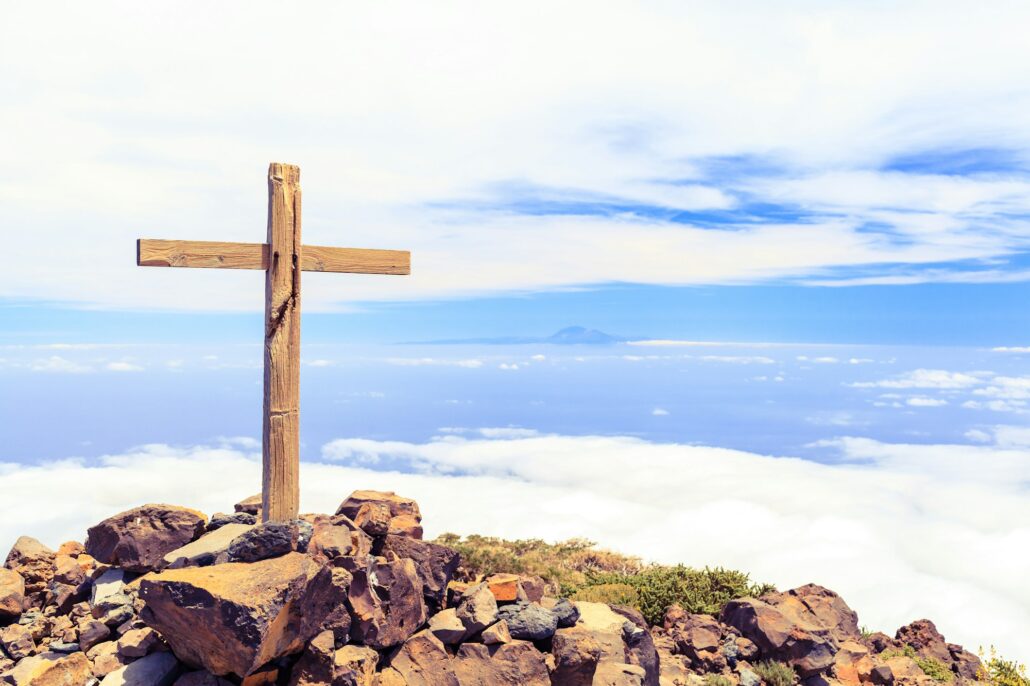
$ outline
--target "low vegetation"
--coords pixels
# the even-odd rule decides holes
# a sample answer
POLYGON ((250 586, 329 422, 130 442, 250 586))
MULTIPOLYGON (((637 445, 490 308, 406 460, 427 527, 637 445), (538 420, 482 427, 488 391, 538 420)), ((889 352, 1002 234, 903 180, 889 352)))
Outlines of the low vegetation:
POLYGON ((689 612, 717 615, 728 600, 738 597, 757 596, 775 589, 769 584, 754 584, 746 573, 718 568, 697 569, 681 565, 670 566, 644 563, 638 558, 599 549, 590 541, 576 539, 552 544, 536 539, 510 541, 493 537, 475 536, 461 537, 454 534, 444 534, 435 540, 461 552, 465 574, 469 579, 499 572, 509 572, 540 576, 548 583, 554 593, 580 600, 589 600, 637 607, 651 625, 661 623, 666 608, 675 602, 689 612))
POLYGON ((937 682, 942 683, 947 683, 953 680, 954 676, 949 667, 937 659, 930 657, 920 657, 912 645, 905 645, 900 649, 887 649, 881 653, 881 658, 888 660, 897 657, 906 657, 912 659, 923 672, 937 682))
POLYGON ((977 678, 981 681, 987 682, 994 686, 1030 686, 1030 679, 1026 666, 1015 661, 1007 660, 998 655, 996 649, 992 645, 986 655, 981 648, 980 655, 982 666, 977 678))
POLYGON ((763 660, 754 665, 754 670, 762 680, 766 686, 793 686, 796 676, 794 670, 785 663, 771 660, 763 660))

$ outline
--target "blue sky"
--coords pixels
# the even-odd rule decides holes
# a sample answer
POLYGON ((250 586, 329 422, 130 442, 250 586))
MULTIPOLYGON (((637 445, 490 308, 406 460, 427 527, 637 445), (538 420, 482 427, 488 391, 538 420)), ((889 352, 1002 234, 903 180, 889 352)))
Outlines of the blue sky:
POLYGON ((137 268, 136 237, 257 242, 265 233, 265 168, 273 159, 302 166, 305 243, 412 250, 411 277, 304 274, 302 417, 305 502, 320 507, 356 487, 407 489, 423 502, 429 528, 548 538, 581 535, 653 559, 737 565, 781 585, 818 581, 842 592, 875 629, 931 615, 951 641, 994 643, 1029 659, 1030 497, 1030 60, 1026 3, 860 3, 796 1, 782 3, 312 4, 220 3, 196 14, 116 2, 54 8, 39 3, 9 8, 0 35, 2 257, 0 266, 0 476, 12 497, 0 506, 0 546, 24 532, 48 539, 78 535, 92 520, 149 498, 220 509, 253 491, 259 433, 263 276, 260 272, 137 268), (429 341, 511 337, 542 338, 575 324, 626 338, 610 346, 438 344, 429 341), (1013 551, 1011 570, 970 566, 999 548, 1013 551), (715 520, 755 534, 727 542, 707 534, 715 520), (454 492, 478 507, 474 520, 446 496, 454 492))

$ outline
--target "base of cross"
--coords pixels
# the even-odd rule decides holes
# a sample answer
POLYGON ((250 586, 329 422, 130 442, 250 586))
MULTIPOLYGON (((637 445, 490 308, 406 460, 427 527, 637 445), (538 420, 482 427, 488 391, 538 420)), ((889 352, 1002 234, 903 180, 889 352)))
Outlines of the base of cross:
POLYGON ((399 275, 410 275, 410 251, 304 246, 301 242, 301 206, 300 167, 273 161, 268 168, 268 218, 266 243, 252 243, 141 239, 137 241, 137 266, 260 269, 266 271, 265 296, 264 394, 262 431, 263 453, 262 510, 265 521, 285 521, 295 519, 299 512, 299 415, 301 271, 399 275))

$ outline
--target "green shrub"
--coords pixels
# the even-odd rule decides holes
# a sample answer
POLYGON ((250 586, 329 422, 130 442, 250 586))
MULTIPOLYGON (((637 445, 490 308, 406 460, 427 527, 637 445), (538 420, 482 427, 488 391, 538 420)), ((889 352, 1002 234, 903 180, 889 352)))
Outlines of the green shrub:
POLYGON ((1028 678, 1026 666, 1015 661, 1007 660, 998 655, 995 648, 991 645, 989 653, 986 657, 981 647, 980 654, 982 665, 977 676, 979 681, 987 682, 992 686, 1030 686, 1030 678, 1028 678))
POLYGON ((684 566, 646 565, 638 558, 598 549, 589 541, 577 539, 551 544, 538 539, 510 540, 473 535, 465 537, 445 533, 434 541, 459 551, 462 557, 459 579, 467 580, 500 572, 516 573, 541 576, 547 582, 550 593, 570 598, 628 605, 639 609, 650 624, 660 624, 668 606, 676 602, 689 612, 717 615, 728 600, 738 597, 757 596, 776 589, 768 585, 753 584, 746 573, 718 568, 696 569, 684 566))
POLYGON ((901 649, 885 649, 880 655, 883 660, 888 660, 897 657, 906 657, 915 660, 917 656, 915 649, 910 645, 905 644, 901 649))
POLYGON ((579 589, 570 596, 572 600, 603 603, 615 605, 624 605, 634 607, 639 607, 639 596, 636 589, 628 584, 599 584, 579 589))
POLYGON ((728 678, 724 676, 716 674, 706 674, 704 678, 705 686, 733 686, 733 682, 728 678))
POLYGON ((651 565, 632 575, 613 573, 595 573, 589 575, 588 585, 607 584, 626 584, 636 588, 639 598, 638 608, 650 624, 661 624, 666 608, 675 603, 681 605, 687 612, 718 615, 729 600, 746 596, 757 596, 772 590, 770 586, 753 584, 747 574, 738 571, 715 568, 696 569, 680 565, 673 566, 651 565))
POLYGON ((922 658, 918 657, 914 659, 916 663, 924 673, 935 681, 941 683, 946 683, 951 681, 954 676, 950 669, 942 662, 934 658, 922 658))
POLYGON ((766 686, 793 686, 795 679, 795 673, 793 669, 785 663, 769 660, 764 660, 754 665, 754 670, 762 679, 766 686))

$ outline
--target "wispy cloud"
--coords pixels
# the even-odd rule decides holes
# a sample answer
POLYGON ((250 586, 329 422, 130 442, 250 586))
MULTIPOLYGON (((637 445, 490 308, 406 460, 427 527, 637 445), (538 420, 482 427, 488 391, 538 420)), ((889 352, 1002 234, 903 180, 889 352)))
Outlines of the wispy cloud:
POLYGON ((292 150, 304 168, 305 199, 314 209, 305 230, 312 243, 412 248, 418 260, 411 278, 310 279, 304 288, 308 310, 343 309, 343 301, 424 299, 582 287, 600 283, 727 284, 801 279, 811 283, 1027 279, 1015 255, 1028 249, 1028 97, 1018 89, 1030 51, 1017 28, 1030 22, 1030 9, 1014 2, 973 18, 961 4, 894 6, 839 4, 785 8, 747 2, 748 25, 738 22, 739 6, 548 4, 546 27, 537 20, 544 4, 532 2, 488 9, 461 1, 444 12, 411 2, 403 10, 371 4, 351 8, 318 1, 284 13, 275 3, 249 3, 247 24, 231 21, 235 7, 217 10, 211 29, 198 30, 186 17, 127 15, 116 2, 69 9, 56 19, 31 2, 19 6, 0 30, 8 59, 0 85, 23 95, 0 113, 0 124, 19 133, 4 151, 24 172, 0 184, 6 217, 36 229, 16 236, 0 297, 29 297, 114 307, 259 310, 261 282, 255 273, 137 269, 130 258, 138 226, 151 226, 162 237, 258 241, 263 232, 263 170, 270 132, 305 130, 317 146, 283 138, 272 148, 292 150), (260 104, 268 82, 288 79, 296 95, 290 108, 274 111, 260 104), (262 35, 278 35, 294 58, 288 66, 263 64, 262 35), (54 37, 45 47, 16 27, 44 23, 54 37), (191 54, 168 63, 184 30, 191 32, 191 54), (196 226, 218 226, 218 235, 196 235, 196 226), (463 46, 442 54, 437 44, 463 46))

